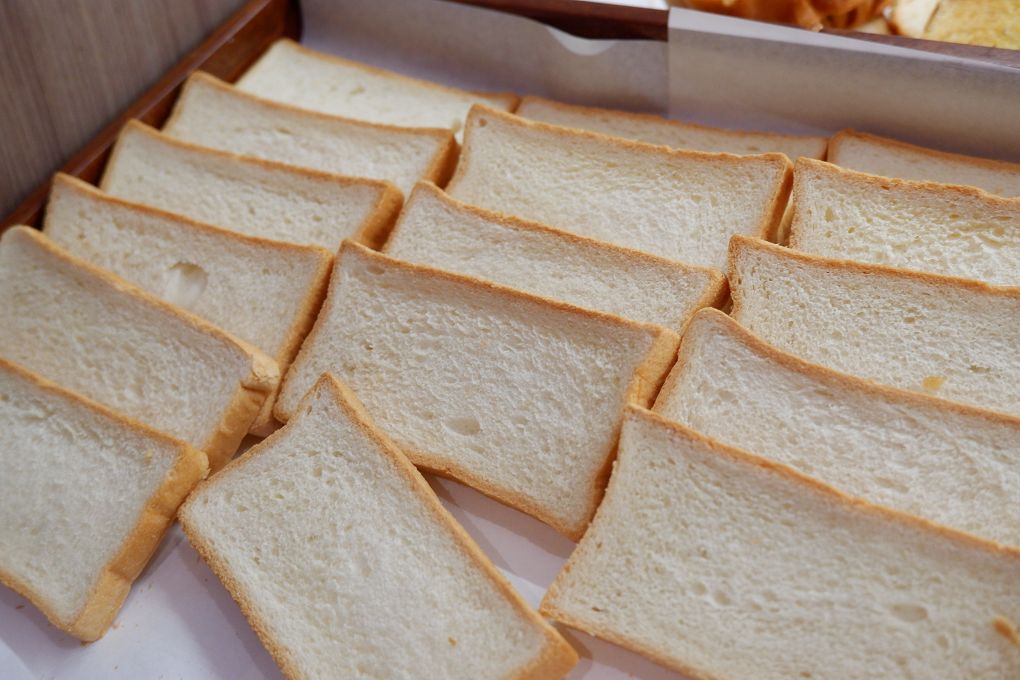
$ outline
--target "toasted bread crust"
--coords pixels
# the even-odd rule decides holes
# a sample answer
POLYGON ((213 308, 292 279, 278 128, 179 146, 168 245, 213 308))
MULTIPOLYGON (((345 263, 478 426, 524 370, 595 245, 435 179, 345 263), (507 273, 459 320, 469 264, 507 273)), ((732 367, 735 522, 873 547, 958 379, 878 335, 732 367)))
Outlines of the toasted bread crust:
MULTIPOLYGON (((310 294, 303 302, 291 323, 286 339, 280 348, 274 353, 269 352, 281 367, 288 365, 300 347, 301 342, 313 323, 324 296, 334 256, 332 252, 322 247, 268 239, 236 232, 141 203, 137 203, 107 194, 95 187, 75 177, 58 172, 53 178, 54 186, 85 195, 107 204, 129 207, 133 210, 156 218, 172 220, 184 224, 196 231, 216 236, 223 236, 254 247, 261 247, 267 251, 305 253, 310 258, 314 257, 315 281, 310 294)), ((41 232, 46 235, 45 225, 41 232)))
MULTIPOLYGON (((366 217, 351 238, 370 244, 385 237, 385 233, 391 227, 402 202, 402 193, 389 181, 341 175, 201 146, 169 136, 136 120, 126 123, 115 143, 99 186, 100 191, 108 192, 110 171, 116 164, 126 135, 137 134, 195 154, 278 172, 284 172, 314 181, 327 182, 347 186, 361 185, 369 187, 376 192, 375 207, 366 217)), ((446 163, 445 156, 440 156, 435 163, 446 163)))
MULTIPOLYGON (((954 542, 963 547, 987 553, 1004 560, 1014 561, 1020 566, 1020 549, 1006 547, 977 537, 967 533, 935 524, 927 520, 857 499, 791 468, 724 444, 653 412, 637 406, 630 406, 626 417, 643 419, 669 431, 675 436, 692 440, 710 449, 714 454, 785 479, 801 487, 803 491, 844 512, 862 514, 954 542)), ((588 622, 560 609, 555 601, 563 585, 563 581, 572 569, 581 551, 575 550, 544 596, 539 612, 550 618, 605 640, 635 651, 668 668, 676 670, 698 680, 722 680, 717 676, 668 657, 666 652, 651 647, 633 639, 624 632, 588 622)), ((610 479, 607 495, 612 494, 616 477, 610 479)), ((605 504, 597 512, 592 524, 597 523, 605 504)))
POLYGON ((897 268, 884 265, 863 263, 851 260, 843 260, 812 255, 762 240, 735 234, 730 240, 728 278, 730 282, 733 305, 731 315, 738 320, 742 310, 743 298, 739 274, 736 269, 736 263, 743 252, 753 250, 765 251, 786 259, 834 271, 880 276, 890 281, 910 281, 933 285, 951 287, 982 295, 1015 299, 1020 298, 1020 287, 1008 287, 992 286, 980 281, 925 272, 897 268))
POLYGON ((803 223, 797 207, 804 201, 805 190, 802 178, 808 175, 821 175, 836 176, 847 184, 852 184, 862 191, 875 192, 893 189, 897 189, 938 194, 947 197, 981 202, 990 210, 1000 209, 1020 212, 1020 198, 1000 196, 972 186, 884 177, 841 167, 833 163, 802 158, 796 163, 794 175, 793 189, 790 201, 792 216, 789 232, 789 247, 795 249, 800 247, 803 223))
MULTIPOLYGON (((634 652, 665 668, 676 671, 689 680, 725 680, 722 677, 710 674, 689 665, 672 660, 659 650, 629 636, 624 632, 615 631, 605 626, 593 625, 557 607, 554 600, 559 590, 557 583, 559 575, 556 580, 548 589, 539 608, 539 613, 549 619, 634 652)), ((572 564, 568 561, 561 574, 569 571, 572 564)))
POLYGON ((973 166, 1004 173, 1020 176, 1020 164, 938 150, 847 128, 836 133, 830 138, 828 158, 829 162, 838 165, 840 149, 843 143, 852 138, 865 141, 873 144, 905 151, 914 154, 922 154, 934 160, 948 161, 954 163, 965 163, 973 166))
MULTIPOLYGON (((704 274, 709 279, 703 294, 695 304, 696 309, 719 304, 727 293, 726 277, 719 271, 712 268, 675 261, 649 253, 590 238, 554 228, 541 223, 477 207, 454 198, 434 184, 419 181, 405 204, 410 204, 416 194, 429 194, 454 209, 470 213, 479 218, 515 231, 542 234, 573 245, 597 248, 607 253, 645 262, 652 266, 667 266, 673 269, 704 274)), ((387 254, 392 241, 397 234, 405 219, 403 212, 391 231, 387 240, 378 250, 387 254)), ((678 330, 684 326, 688 319, 684 318, 674 330, 678 330)))
MULTIPOLYGON (((911 390, 890 386, 824 367, 783 351, 768 343, 744 327, 732 317, 717 309, 701 309, 696 315, 710 318, 712 323, 726 327, 726 331, 735 335, 754 353, 761 356, 789 371, 829 385, 834 385, 840 388, 888 398, 907 405, 935 409, 981 419, 991 424, 1011 427, 1020 430, 1020 417, 911 390)), ((658 401, 667 399, 676 389, 677 378, 690 358, 688 343, 682 339, 677 361, 656 398, 656 404, 651 410, 657 413, 658 401)))
POLYGON ((64 388, 13 363, 0 359, 0 370, 15 373, 43 391, 76 401, 82 407, 135 432, 174 446, 178 451, 175 461, 158 489, 147 501, 130 533, 125 537, 119 551, 100 572, 82 609, 71 620, 63 620, 56 616, 43 595, 34 592, 20 580, 0 569, 0 582, 29 600, 54 626, 83 641, 90 642, 101 638, 113 621, 133 583, 149 560, 176 516, 177 509, 191 491, 209 473, 205 453, 148 426, 130 419, 99 403, 64 388))
MULTIPOLYGON (((403 204, 403 194, 393 185, 387 182, 380 194, 374 209, 366 218, 355 234, 351 237, 354 241, 374 249, 384 243, 400 212, 403 204)), ((438 162, 445 162, 442 158, 438 162)))
POLYGON ((300 107, 264 97, 238 88, 204 71, 195 71, 189 76, 184 85, 172 112, 164 123, 163 130, 172 128, 181 114, 182 103, 190 89, 196 87, 195 83, 200 83, 227 93, 239 99, 249 101, 262 107, 269 108, 303 117, 312 120, 318 119, 325 122, 340 121, 353 127, 386 131, 398 136, 430 136, 445 142, 452 138, 451 132, 440 128, 399 126, 362 120, 300 107))
MULTIPOLYGON (((138 134, 168 145, 191 151, 199 154, 254 166, 261 166, 267 169, 282 171, 314 180, 332 182, 344 185, 365 185, 373 187, 381 192, 387 186, 399 192, 392 184, 384 180, 355 177, 322 171, 206 147, 172 137, 133 118, 125 124, 107 163, 107 169, 115 164, 121 145, 121 138, 126 134, 138 134)), ((102 191, 107 191, 107 175, 105 171, 102 180, 98 187, 102 191)))
MULTIPOLYGON (((610 115, 616 118, 660 124, 678 129, 702 131, 726 136, 734 139, 755 138, 764 138, 776 141, 812 141, 818 144, 818 154, 810 157, 822 160, 826 157, 828 138, 821 136, 795 135, 763 131, 743 131, 717 127, 667 118, 656 114, 638 113, 606 108, 569 104, 551 99, 532 95, 522 97, 517 108, 518 113, 531 102, 551 108, 591 115, 610 115)), ((525 112, 521 117, 528 118, 525 112)))
MULTIPOLYGON (((63 173, 57 173, 54 177, 54 191, 63 190, 85 195, 92 199, 111 205, 121 206, 155 218, 172 220, 186 225, 193 230, 214 236, 227 238, 269 251, 307 254, 309 258, 315 258, 313 284, 292 318, 283 344, 274 351, 268 348, 263 350, 272 356, 281 370, 285 370, 299 350, 301 343, 311 328, 324 298, 332 266, 333 254, 325 248, 252 236, 194 220, 185 216, 169 212, 141 203, 132 202, 110 195, 79 179, 63 173)), ((279 390, 278 385, 265 400, 249 431, 256 434, 268 431, 274 424, 272 408, 279 390)), ((392 219, 393 198, 388 188, 376 213, 378 222, 385 228, 385 224, 392 219)))
MULTIPOLYGON (((439 187, 443 187, 448 183, 455 171, 460 155, 460 147, 455 139, 451 136, 449 143, 444 149, 442 153, 437 156, 435 161, 430 167, 428 171, 419 181, 431 182, 439 187)), ((381 246, 384 241, 380 241, 378 246, 381 246)))
POLYGON ((29 227, 14 227, 11 231, 17 231, 46 253, 67 266, 83 270, 103 285, 120 293, 130 295, 144 305, 155 308, 164 315, 176 318, 229 346, 246 357, 250 365, 250 372, 240 380, 233 398, 223 411, 217 428, 197 447, 205 452, 209 459, 210 468, 215 471, 233 454, 254 420, 263 402, 279 384, 280 372, 275 360, 256 348, 196 315, 164 301, 118 277, 87 262, 71 256, 53 244, 40 232, 29 227))
MULTIPOLYGON (((513 93, 505 92, 491 93, 470 91, 404 75, 396 72, 366 64, 309 48, 289 38, 279 38, 267 51, 271 50, 277 45, 285 44, 288 48, 327 63, 336 63, 365 72, 418 86, 422 86, 452 94, 463 96, 480 97, 499 103, 509 111, 513 111, 517 107, 520 97, 513 93)), ((249 69, 253 69, 259 64, 257 62, 249 69)), ((243 81, 243 76, 238 82, 243 81)))
MULTIPOLYGON (((67 190, 86 195, 107 204, 129 207, 133 210, 161 219, 166 219, 185 224, 196 231, 216 236, 226 236, 254 247, 261 247, 267 249, 314 254, 322 261, 331 261, 333 253, 323 247, 270 239, 238 232, 145 204, 128 200, 104 192, 99 188, 71 175, 58 171, 53 178, 53 186, 62 186, 67 190)), ((45 225, 41 231, 46 234, 45 225)))
MULTIPOLYGON (((657 338, 637 372, 624 401, 624 414, 631 404, 649 408, 670 372, 675 361, 680 343, 681 335, 662 335, 657 338)), ((603 499, 618 454, 619 440, 624 417, 620 415, 612 439, 612 448, 596 478, 594 496, 586 514, 587 518, 583 525, 575 528, 570 533, 562 532, 576 542, 580 540, 590 525, 603 499)))
MULTIPOLYGON (((411 137, 416 136, 427 136, 435 138, 437 147, 420 178, 440 184, 447 181, 456 163, 458 147, 453 135, 447 130, 437 128, 397 126, 360 120, 298 107, 262 97, 237 88, 205 72, 197 71, 188 78, 170 116, 164 124, 163 131, 171 131, 180 115, 190 89, 198 83, 211 87, 258 106, 288 114, 329 123, 340 122, 350 126, 370 130, 382 131, 395 136, 411 137)), ((371 246, 371 242, 365 241, 366 245, 371 246)))
MULTIPOLYGON (((623 406, 629 401, 650 404, 673 364, 679 344, 679 336, 669 329, 575 306, 564 302, 534 295, 479 279, 395 259, 350 241, 344 241, 339 251, 323 309, 328 311, 330 296, 338 295, 339 279, 336 275, 345 251, 356 251, 362 256, 429 278, 452 281, 496 294, 508 300, 551 308, 599 321, 604 324, 644 332, 651 340, 649 347, 634 374, 621 401, 623 406)), ((612 446, 605 454, 605 462, 595 482, 585 519, 577 525, 567 525, 533 502, 516 492, 490 483, 458 465, 439 460, 432 454, 405 446, 402 450, 415 465, 439 475, 463 482, 487 495, 537 518, 575 540, 583 534, 602 494, 602 485, 611 468, 615 449, 615 434, 612 446)), ((277 401, 273 415, 284 424, 294 414, 285 411, 281 401, 277 401)), ((287 389, 286 380, 303 367, 302 357, 299 353, 285 377, 283 389, 287 389)), ((306 344, 313 345, 324 326, 316 324, 306 339, 306 344)), ((620 431, 618 422, 615 432, 620 431)))
POLYGON ((446 187, 446 192, 453 194, 458 183, 469 171, 474 144, 473 139, 476 119, 483 116, 493 117, 518 128, 535 130, 564 139, 580 138, 634 152, 671 158, 685 158, 717 163, 746 162, 764 162, 782 170, 782 179, 763 208, 752 231, 753 235, 764 239, 773 240, 777 237, 793 181, 793 165, 783 153, 772 153, 746 156, 724 153, 707 153, 696 151, 673 149, 669 147, 644 143, 584 130, 577 130, 530 120, 476 103, 470 110, 465 127, 461 156, 454 174, 446 187))
MULTIPOLYGON (((542 630, 547 642, 540 655, 527 666, 508 677, 514 680, 542 680, 562 677, 577 663, 577 654, 558 632, 531 609, 442 505, 424 478, 388 437, 376 428, 355 394, 331 374, 325 373, 309 393, 321 387, 328 390, 338 408, 371 440, 385 453, 396 470, 408 483, 412 491, 425 505, 441 527, 451 534, 460 548, 483 572, 520 615, 542 630)), ((191 525, 185 508, 181 515, 181 524, 191 543, 220 579, 288 679, 297 680, 303 677, 286 649, 271 636, 265 623, 258 618, 246 594, 214 551, 191 525)), ((229 464, 226 470, 241 466, 262 453, 265 446, 286 433, 279 431, 229 464)), ((217 483, 214 478, 199 488, 217 483)))
POLYGON ((793 468, 727 445, 644 408, 636 406, 627 407, 630 413, 649 420, 675 433, 703 444, 715 453, 767 471, 772 474, 795 482, 813 494, 839 506, 947 538, 965 547, 978 550, 1020 562, 1020 547, 1005 546, 979 537, 967 532, 943 526, 917 516, 887 508, 849 495, 793 468))
POLYGON ((231 459, 244 438, 252 429, 272 426, 272 419, 264 424, 257 423, 258 416, 263 412, 263 404, 270 398, 275 396, 279 389, 280 373, 276 362, 264 355, 254 357, 252 371, 247 380, 243 382, 224 412, 218 428, 206 441, 203 448, 209 456, 209 464, 212 472, 218 471, 231 459))

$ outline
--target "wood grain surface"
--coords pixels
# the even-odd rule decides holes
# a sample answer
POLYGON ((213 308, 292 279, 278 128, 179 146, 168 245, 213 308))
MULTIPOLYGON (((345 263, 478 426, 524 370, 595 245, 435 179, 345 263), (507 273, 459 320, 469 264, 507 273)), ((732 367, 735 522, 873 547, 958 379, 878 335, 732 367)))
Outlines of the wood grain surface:
POLYGON ((0 45, 4 46, 0 67, 0 83, 6 98, 0 110, 0 127, 4 138, 0 148, 0 214, 5 214, 38 183, 47 177, 190 49, 242 4, 243 0, 1 0, 0 5, 0 45))

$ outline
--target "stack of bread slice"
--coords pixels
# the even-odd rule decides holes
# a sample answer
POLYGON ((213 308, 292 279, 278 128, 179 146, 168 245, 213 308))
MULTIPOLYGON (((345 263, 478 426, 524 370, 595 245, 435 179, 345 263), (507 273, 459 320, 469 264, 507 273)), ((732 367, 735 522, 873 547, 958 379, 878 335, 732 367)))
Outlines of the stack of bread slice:
POLYGON ((1020 405, 1015 396, 1020 369, 1013 352, 1020 329, 1020 289, 1016 266, 1020 213, 1014 197, 1018 168, 844 131, 830 142, 829 159, 848 168, 806 158, 797 160, 789 208, 789 248, 737 233, 730 241, 727 276, 733 302, 730 316, 712 308, 698 311, 686 327, 677 362, 656 400, 653 413, 633 406, 623 425, 617 462, 603 503, 574 555, 546 594, 540 611, 562 622, 631 648, 692 676, 742 678, 1013 677, 1020 673, 1020 601, 1011 584, 1020 572, 1020 538, 1011 512, 1020 460, 1020 405))
POLYGON ((544 615, 639 651, 672 668, 710 677, 1010 677, 1020 671, 1020 599, 1009 590, 1020 569, 1016 516, 1020 369, 1011 347, 1020 330, 1020 207, 1014 166, 921 150, 847 131, 829 139, 719 129, 517 95, 474 93, 409 78, 318 53, 284 39, 271 47, 234 86, 202 73, 191 75, 162 131, 134 122, 124 127, 98 187, 57 175, 41 232, 15 227, 0 239, 0 277, 10 301, 0 310, 0 415, 15 443, 0 459, 0 579, 34 601, 58 626, 85 640, 99 638, 182 502, 182 526, 288 677, 559 678, 576 663, 577 653, 510 585, 444 509, 416 469, 451 477, 546 523, 581 544, 542 602, 544 615), (269 437, 230 463, 247 432, 269 437), (82 533, 73 527, 82 514, 101 518, 82 533), (57 487, 71 492, 44 508, 57 487))

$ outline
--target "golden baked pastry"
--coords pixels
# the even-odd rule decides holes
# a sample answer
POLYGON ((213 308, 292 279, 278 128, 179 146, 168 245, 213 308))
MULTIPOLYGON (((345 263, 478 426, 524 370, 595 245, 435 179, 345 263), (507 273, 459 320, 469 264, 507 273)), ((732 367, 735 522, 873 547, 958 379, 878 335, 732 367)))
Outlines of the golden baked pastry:
POLYGON ((674 3, 684 5, 690 8, 764 21, 793 24, 812 29, 819 29, 828 27, 841 28, 852 28, 865 23, 879 15, 889 0, 682 0, 674 3))

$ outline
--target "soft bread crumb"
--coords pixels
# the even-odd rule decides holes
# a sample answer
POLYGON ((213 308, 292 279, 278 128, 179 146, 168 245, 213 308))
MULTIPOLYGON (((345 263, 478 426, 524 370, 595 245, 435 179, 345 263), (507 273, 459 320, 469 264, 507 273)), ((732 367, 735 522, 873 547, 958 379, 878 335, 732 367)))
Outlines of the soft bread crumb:
POLYGON ((695 267, 574 235, 536 223, 485 210, 454 200, 433 184, 419 183, 409 198, 384 251, 399 259, 479 278, 574 305, 680 330, 695 310, 718 301, 724 294, 725 279, 718 271, 695 267))
POLYGON ((560 679, 576 661, 576 655, 555 631, 519 598, 439 503, 433 491, 401 452, 374 428, 353 395, 328 375, 322 377, 286 426, 254 448, 191 496, 179 515, 189 539, 241 606, 257 633, 290 678, 360 677, 472 679, 522 677, 560 679))
POLYGON ((300 399, 323 372, 332 372, 353 387, 377 422, 417 464, 455 478, 541 519, 569 536, 579 539, 597 505, 616 439, 616 430, 625 402, 650 400, 673 360, 678 339, 671 331, 567 306, 434 269, 421 267, 345 242, 337 261, 327 301, 288 376, 276 412, 283 420, 293 415, 300 399))
POLYGON ((726 446, 636 408, 625 419, 615 471, 597 517, 570 560, 573 568, 558 575, 542 603, 543 614, 644 654, 690 677, 841 680, 848 678, 1020 678, 1020 650, 991 633, 987 625, 995 619, 997 633, 1010 636, 1020 605, 1015 585, 1020 572, 1020 553, 857 500, 784 468, 726 446), (641 527, 669 527, 664 531, 639 531, 641 527))
POLYGON ((486 209, 540 222, 555 228, 694 265, 723 268, 727 242, 733 233, 772 237, 781 218, 792 175, 789 160, 780 154, 741 156, 687 152, 534 122, 476 105, 468 117, 463 148, 454 177, 446 187, 452 197, 486 209))
POLYGON ((677 364, 657 398, 655 411, 716 440, 792 467, 854 496, 1011 546, 1020 546, 1020 469, 1015 442, 1020 441, 1020 419, 967 408, 941 398, 885 388, 875 383, 824 369, 767 345, 719 310, 701 310, 687 326, 677 364))
POLYGON ((737 236, 732 241, 731 278, 734 319, 767 343, 810 362, 898 388, 920 391, 937 389, 940 397, 1016 416, 1020 415, 1020 393, 1016 391, 1020 370, 1011 348, 1020 329, 1020 289, 988 286, 972 280, 961 280, 808 255, 761 241, 737 236))

